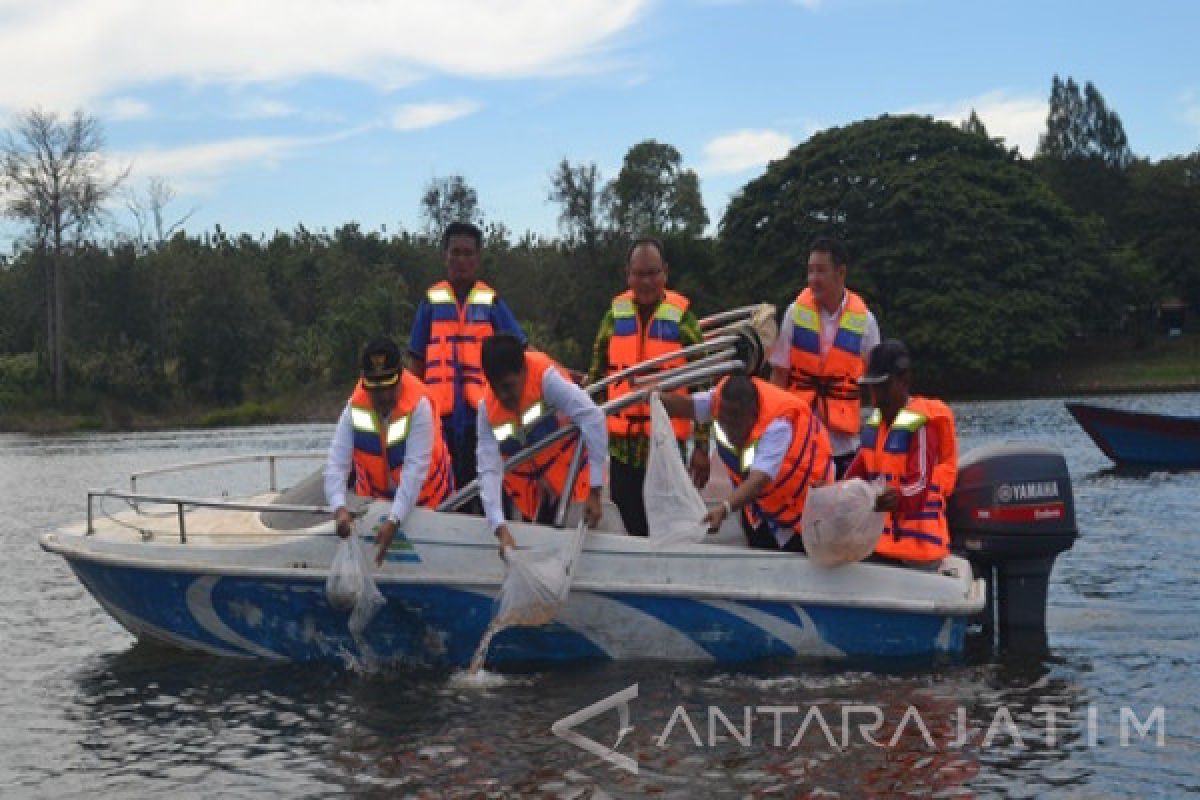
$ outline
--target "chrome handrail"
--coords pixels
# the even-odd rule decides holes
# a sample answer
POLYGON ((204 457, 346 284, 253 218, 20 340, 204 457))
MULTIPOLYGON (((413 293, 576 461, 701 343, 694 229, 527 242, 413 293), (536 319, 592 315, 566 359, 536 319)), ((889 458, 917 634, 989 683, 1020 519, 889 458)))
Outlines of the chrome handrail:
POLYGON ((327 454, 315 452, 303 453, 263 453, 228 457, 203 461, 188 462, 130 473, 130 492, 137 492, 137 479, 161 475, 242 463, 254 463, 266 461, 269 465, 269 491, 277 491, 277 477, 275 463, 279 460, 324 459, 327 454))
POLYGON ((718 325, 728 325, 735 322, 749 319, 761 304, 754 304, 714 314, 699 320, 699 327, 703 330, 707 330, 718 325))
POLYGON ((178 496, 174 495, 153 495, 114 489, 89 489, 87 509, 87 536, 95 533, 94 524, 93 499, 99 497, 109 497, 126 500, 135 503, 155 503, 176 506, 179 523, 180 543, 186 544, 186 530, 184 520, 184 506, 220 508, 228 510, 253 511, 261 512, 274 511, 289 513, 308 513, 332 516, 335 510, 328 506, 258 503, 178 496))
POLYGON ((722 349, 736 345, 739 340, 738 335, 729 334, 712 338, 679 350, 639 362, 630 367, 606 377, 586 387, 585 391, 590 395, 597 393, 600 389, 627 378, 647 372, 652 372, 660 365, 678 359, 722 349))
MULTIPOLYGON (((633 391, 598 406, 606 416, 646 400, 654 391, 665 391, 705 381, 717 376, 745 370, 745 364, 739 360, 731 360, 724 363, 695 368, 689 365, 684 365, 674 370, 661 374, 661 379, 642 389, 633 391)), ((504 465, 505 471, 524 463, 552 445, 569 436, 577 433, 578 429, 574 423, 569 423, 509 458, 504 465)), ((452 511, 475 497, 479 491, 479 479, 476 478, 458 490, 438 506, 437 511, 452 511)), ((568 482, 564 486, 572 486, 583 460, 575 461, 574 457, 575 475, 568 475, 568 482)))

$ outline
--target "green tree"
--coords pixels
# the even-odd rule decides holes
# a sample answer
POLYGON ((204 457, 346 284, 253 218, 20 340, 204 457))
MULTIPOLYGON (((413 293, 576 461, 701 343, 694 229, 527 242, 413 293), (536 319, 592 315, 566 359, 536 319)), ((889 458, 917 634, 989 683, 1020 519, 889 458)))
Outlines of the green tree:
POLYGON ((560 228, 565 232, 570 243, 579 245, 593 253, 597 250, 604 226, 603 222, 602 191, 599 171, 595 163, 571 165, 565 157, 551 175, 551 188, 548 199, 563 206, 559 216, 560 228))
POLYGON ((720 225, 722 281, 728 305, 761 300, 786 303, 804 283, 809 242, 819 234, 835 234, 849 242, 853 254, 849 284, 864 295, 879 316, 885 334, 905 339, 916 352, 923 376, 950 377, 1029 367, 1062 349, 1078 329, 1090 288, 1108 264, 1091 230, 1081 225, 1053 193, 1009 152, 985 138, 924 117, 883 117, 820 133, 768 167, 765 174, 746 185, 732 200, 720 225))
POLYGON ((281 327, 266 284, 262 249, 254 239, 246 235, 233 239, 223 234, 218 227, 211 244, 205 247, 195 240, 172 240, 172 249, 178 259, 177 294, 171 304, 177 311, 174 345, 179 361, 179 378, 191 397, 220 404, 236 404, 244 399, 247 379, 269 363, 280 339, 281 327))
POLYGON ((960 126, 964 132, 981 136, 985 138, 990 138, 984 124, 977 114, 972 108, 967 119, 963 120, 960 126))
POLYGON ((692 170, 683 168, 681 155, 675 147, 650 139, 634 145, 626 154, 619 174, 605 189, 605 202, 617 231, 628 237, 649 233, 663 234, 676 233, 697 236, 703 232, 709 221, 700 192, 698 175, 692 170))
POLYGON ((468 222, 482 225, 483 216, 478 206, 478 196, 476 190, 469 186, 462 175, 454 175, 446 177, 434 177, 421 195, 421 212, 427 234, 434 239, 439 239, 448 225, 453 222, 468 222))
MULTIPOLYGON (((1190 156, 1165 159, 1156 163, 1137 161, 1129 168, 1129 195, 1115 228, 1115 233, 1121 240, 1134 246, 1155 267, 1155 279, 1161 283, 1164 290, 1169 289, 1186 299, 1194 309, 1200 309, 1200 226, 1196 225, 1200 217, 1200 150, 1190 156)), ((1154 296, 1152 300, 1162 300, 1161 296, 1154 296)))
POLYGON ((1056 74, 1053 78, 1047 121, 1047 131, 1039 139, 1037 157, 1062 161, 1097 159, 1108 167, 1123 169, 1134 159, 1119 114, 1108 108, 1104 98, 1089 80, 1082 92, 1072 77, 1063 82, 1056 74))
POLYGON ((1119 116, 1109 108, 1097 89, 1089 81, 1082 91, 1071 77, 1064 81, 1055 75, 1052 85, 1046 133, 1040 137, 1038 150, 1033 162, 1035 170, 1077 214, 1099 216, 1110 229, 1117 221, 1128 193, 1128 167, 1134 160, 1119 116))

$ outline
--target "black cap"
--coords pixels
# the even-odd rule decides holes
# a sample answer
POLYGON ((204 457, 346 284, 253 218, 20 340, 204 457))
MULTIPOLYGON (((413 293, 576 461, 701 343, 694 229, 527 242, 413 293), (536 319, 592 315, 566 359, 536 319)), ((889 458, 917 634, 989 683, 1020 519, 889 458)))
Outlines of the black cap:
POLYGON ((890 339, 882 342, 873 349, 869 355, 866 374, 858 379, 858 383, 864 385, 877 385, 885 382, 896 374, 908 372, 911 366, 911 362, 908 350, 904 343, 896 339, 890 339))
POLYGON ((368 389, 386 388, 395 385, 398 381, 401 368, 401 353, 396 343, 389 338, 381 337, 373 340, 364 348, 361 358, 362 385, 368 389))

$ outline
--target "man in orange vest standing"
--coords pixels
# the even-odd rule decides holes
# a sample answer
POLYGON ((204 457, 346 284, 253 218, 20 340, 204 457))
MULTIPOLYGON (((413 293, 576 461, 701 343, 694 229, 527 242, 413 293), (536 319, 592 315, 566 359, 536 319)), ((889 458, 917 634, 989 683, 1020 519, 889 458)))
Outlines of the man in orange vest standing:
POLYGON ((377 563, 382 563, 396 530, 416 505, 436 508, 454 489, 451 462, 440 431, 440 423, 425 385, 402 368, 400 348, 389 338, 378 338, 366 345, 361 357, 361 377, 339 419, 328 454, 324 477, 327 503, 334 508, 337 534, 345 539, 352 532, 353 520, 346 506, 347 477, 353 469, 355 492, 359 497, 392 500, 390 513, 377 532, 377 563))
POLYGON ((785 312, 780 332, 769 358, 772 368, 771 379, 774 384, 788 389, 815 410, 827 428, 838 475, 842 475, 856 454, 861 423, 858 379, 864 372, 867 356, 880 340, 878 323, 860 296, 846 288, 848 254, 845 244, 835 239, 821 236, 811 245, 807 268, 807 286, 785 312))
POLYGON ((911 362, 907 348, 900 340, 885 340, 871 352, 867 372, 859 381, 868 388, 875 410, 864 426, 859 453, 847 471, 847 478, 859 477, 870 480, 883 476, 887 487, 876 503, 876 511, 889 512, 884 528, 874 555, 913 566, 933 567, 949 553, 949 534, 946 519, 946 500, 956 483, 957 447, 953 413, 941 400, 911 395, 911 362))
MULTIPOLYGON (((628 251, 626 263, 627 290, 616 296, 603 320, 594 345, 588 383, 593 383, 646 359, 675 352, 703 341, 703 335, 687 298, 666 288, 668 269, 661 241, 649 237, 636 240, 628 251)), ((649 406, 643 401, 608 417, 610 465, 610 494, 620 513, 626 532, 640 536, 649 535, 643 495, 649 446, 649 406)), ((690 469, 694 483, 700 489, 708 482, 710 468, 708 427, 697 428, 690 469)), ((681 419, 674 422, 675 435, 682 447, 692 433, 692 423, 681 419)), ((620 381, 607 387, 609 401, 631 392, 630 381, 620 381)), ((684 363, 683 358, 663 364, 659 369, 669 369, 684 363)))
POLYGON ((524 342, 525 334, 507 306, 490 286, 477 279, 482 245, 482 231, 472 223, 455 222, 448 225, 440 241, 448 278, 431 286, 417 310, 409 341, 410 370, 428 386, 442 420, 442 429, 452 459, 456 483, 460 488, 473 480, 476 474, 476 410, 485 386, 480 357, 482 341, 497 332, 512 333, 524 342))
POLYGON ((501 494, 505 490, 526 519, 550 523, 558 500, 568 491, 573 501, 583 501, 583 518, 588 527, 595 527, 602 515, 601 500, 608 446, 604 415, 587 393, 567 378, 564 370, 544 353, 525 350, 524 342, 509 334, 499 334, 485 340, 481 358, 488 385, 478 409, 478 459, 481 500, 489 527, 500 541, 500 552, 514 544, 504 517, 501 494), (585 446, 588 467, 586 476, 582 471, 571 488, 566 485, 577 437, 571 435, 553 444, 525 462, 505 472, 503 463, 520 451, 535 444, 573 421, 585 446))
POLYGON ((739 511, 749 547, 803 553, 801 517, 810 487, 833 480, 830 446, 823 425, 809 407, 790 393, 763 380, 736 374, 720 380, 715 388, 686 396, 666 395, 660 396, 669 415, 703 422, 712 418, 718 454, 735 488, 731 496, 709 512, 704 520, 712 531, 718 529, 728 515, 739 511))

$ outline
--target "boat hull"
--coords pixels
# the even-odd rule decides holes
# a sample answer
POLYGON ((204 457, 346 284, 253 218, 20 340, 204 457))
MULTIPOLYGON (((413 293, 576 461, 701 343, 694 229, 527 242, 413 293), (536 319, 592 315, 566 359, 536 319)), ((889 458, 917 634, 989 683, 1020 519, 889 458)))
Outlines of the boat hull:
MULTIPOLYGON (((217 655, 300 661, 334 661, 369 656, 383 661, 415 666, 466 666, 490 622, 494 593, 485 587, 380 581, 387 603, 357 642, 347 631, 347 613, 328 605, 322 579, 220 575, 126 566, 81 559, 67 559, 80 580, 108 612, 136 636, 217 655)), ((633 593, 573 591, 558 621, 536 628, 511 628, 497 634, 490 647, 488 665, 616 659, 662 659, 686 661, 737 662, 774 657, 907 656, 962 651, 966 622, 965 616, 762 601, 733 600, 633 593)))
POLYGON ((1200 468, 1200 418, 1194 418, 1126 411, 1077 403, 1066 403, 1067 409, 1103 452, 1117 464, 1135 466, 1155 466, 1173 468, 1200 468))
MULTIPOLYGON (((416 509, 396 535, 375 580, 387 601, 357 641, 348 631, 348 612, 329 605, 324 585, 338 541, 329 523, 290 532, 271 531, 255 513, 194 512, 186 543, 161 515, 99 520, 93 534, 81 526, 42 536, 43 549, 62 555, 95 599, 133 635, 218 655, 304 661, 370 656, 383 661, 417 665, 467 665, 486 630, 506 571, 482 518, 416 509)), ((601 659, 735 662, 774 657, 906 656, 961 651, 968 618, 984 607, 984 589, 965 560, 951 556, 936 573, 863 563, 823 569, 802 556, 715 544, 692 544, 661 548, 643 538, 611 533, 589 533, 577 564, 567 603, 550 625, 502 630, 492 641, 488 665, 601 659)), ((564 530, 513 522, 513 534, 522 547, 543 550, 562 547, 564 530)), ((375 504, 363 519, 364 536, 388 514, 387 504, 375 504)))

